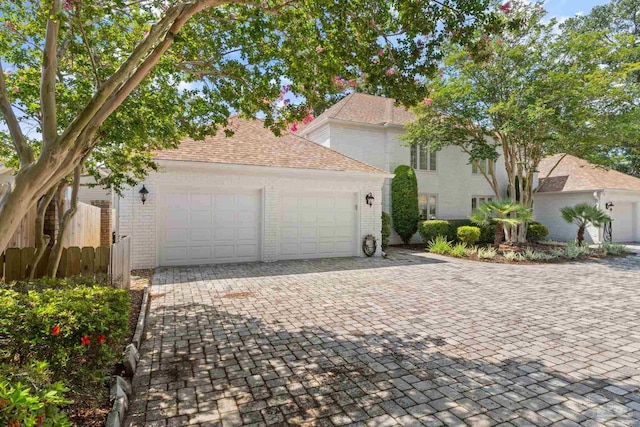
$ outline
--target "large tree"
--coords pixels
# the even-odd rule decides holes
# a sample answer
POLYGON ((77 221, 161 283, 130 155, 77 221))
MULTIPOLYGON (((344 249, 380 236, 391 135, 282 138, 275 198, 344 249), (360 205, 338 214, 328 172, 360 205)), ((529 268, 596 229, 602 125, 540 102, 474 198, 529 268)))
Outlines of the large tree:
MULTIPOLYGON (((501 7, 505 30, 501 34, 483 37, 484 48, 472 53, 463 47, 451 45, 442 64, 442 71, 431 83, 431 93, 416 110, 418 119, 408 126, 405 140, 412 144, 426 144, 433 150, 449 145, 459 146, 478 167, 493 189, 498 199, 508 197, 528 208, 532 207, 534 174, 539 163, 545 156, 559 152, 586 155, 595 147, 611 146, 611 141, 620 135, 635 132, 635 128, 621 124, 637 116, 638 110, 635 106, 637 88, 628 84, 628 75, 638 64, 622 61, 630 47, 626 38, 617 39, 618 49, 611 49, 611 43, 598 32, 578 32, 567 30, 558 34, 556 21, 544 22, 545 12, 540 3, 511 2, 501 7), (500 188, 492 163, 499 159, 504 163, 508 178, 508 189, 500 188)), ((526 239, 526 227, 520 227, 517 240, 526 239)), ((516 240, 515 232, 510 240, 516 240)))
POLYGON ((0 199, 0 252, 4 248, 26 211, 70 174, 99 146, 134 141, 140 151, 151 151, 159 145, 176 144, 183 135, 201 137, 224 125, 231 111, 250 117, 260 112, 273 131, 308 115, 307 105, 315 105, 325 94, 338 92, 361 80, 382 88, 383 92, 410 106, 425 95, 421 80, 435 71, 440 47, 446 39, 460 44, 469 41, 479 25, 496 26, 486 13, 487 0, 440 0, 436 2, 365 0, 199 0, 164 2, 156 0, 49 0, 40 2, 0 1, 1 32, 0 43, 0 107, 6 130, 0 136, 1 149, 15 151, 19 166, 12 189, 0 199), (281 105, 289 90, 307 101, 299 105, 281 105), (24 133, 24 126, 36 126, 33 134, 24 133))

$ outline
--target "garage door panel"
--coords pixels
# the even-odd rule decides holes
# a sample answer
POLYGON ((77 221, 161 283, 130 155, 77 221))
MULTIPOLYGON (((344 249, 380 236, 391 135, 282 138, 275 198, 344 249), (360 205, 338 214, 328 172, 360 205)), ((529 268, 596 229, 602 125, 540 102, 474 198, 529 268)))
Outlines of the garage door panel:
POLYGON ((280 259, 311 258, 318 257, 349 256, 355 254, 356 224, 355 194, 303 194, 297 195, 287 194, 280 197, 280 259))
POLYGON ((160 265, 178 265, 256 261, 260 259, 260 227, 261 199, 259 191, 234 190, 226 189, 221 193, 215 191, 191 190, 186 188, 175 190, 165 195, 161 204, 165 214, 161 216, 163 221, 159 228, 160 244, 160 265))

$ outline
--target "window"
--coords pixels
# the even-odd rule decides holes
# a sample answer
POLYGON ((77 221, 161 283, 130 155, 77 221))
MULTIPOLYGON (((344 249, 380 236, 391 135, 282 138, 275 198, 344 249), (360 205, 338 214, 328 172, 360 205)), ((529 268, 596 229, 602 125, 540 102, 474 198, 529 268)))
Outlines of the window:
POLYGON ((413 169, 422 170, 435 171, 437 164, 437 159, 436 152, 430 152, 427 146, 422 146, 411 145, 411 166, 413 169))
POLYGON ((418 198, 420 215, 422 219, 436 219, 437 215, 437 195, 431 194, 419 194, 418 198))
POLYGON ((475 161, 472 161, 472 173, 475 174, 480 174, 483 172, 487 173, 486 172, 488 171, 490 159, 480 159, 479 158, 478 163, 481 167, 479 169, 478 166, 475 161))
POLYGON ((473 196, 471 202, 471 207, 472 211, 473 211, 478 208, 479 205, 484 202, 490 201, 494 200, 492 196, 473 196))

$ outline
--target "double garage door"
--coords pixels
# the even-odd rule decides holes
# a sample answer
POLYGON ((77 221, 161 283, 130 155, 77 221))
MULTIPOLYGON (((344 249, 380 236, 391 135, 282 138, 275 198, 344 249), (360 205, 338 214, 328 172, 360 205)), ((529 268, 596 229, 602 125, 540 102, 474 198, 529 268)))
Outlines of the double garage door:
MULTIPOLYGON (((263 229, 262 193, 258 191, 236 190, 192 190, 185 188, 174 188, 164 192, 160 199, 160 214, 158 221, 159 264, 163 266, 191 265, 258 261, 262 259, 263 229)), ((310 194, 292 193, 281 195, 275 208, 278 221, 277 236, 270 232, 268 238, 277 239, 268 246, 277 246, 278 260, 346 256, 353 256, 356 252, 356 225, 355 194, 310 194)))

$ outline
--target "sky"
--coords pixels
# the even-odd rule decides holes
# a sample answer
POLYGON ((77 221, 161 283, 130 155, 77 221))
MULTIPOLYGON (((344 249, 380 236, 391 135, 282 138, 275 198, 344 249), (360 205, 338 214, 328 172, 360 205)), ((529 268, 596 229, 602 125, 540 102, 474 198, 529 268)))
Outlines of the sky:
POLYGON ((548 13, 549 17, 555 17, 559 20, 561 20, 580 14, 584 15, 589 13, 593 6, 610 3, 610 0, 547 0, 544 6, 548 13))

